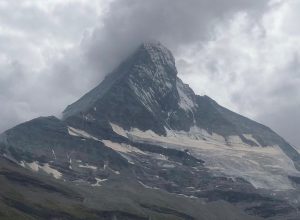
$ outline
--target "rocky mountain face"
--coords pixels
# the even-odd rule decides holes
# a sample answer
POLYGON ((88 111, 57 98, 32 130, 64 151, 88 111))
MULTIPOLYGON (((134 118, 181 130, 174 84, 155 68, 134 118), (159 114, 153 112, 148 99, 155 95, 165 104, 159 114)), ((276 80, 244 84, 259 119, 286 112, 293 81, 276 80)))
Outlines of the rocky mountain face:
POLYGON ((219 105, 209 97, 196 95, 191 88, 178 78, 174 58, 170 51, 158 42, 148 42, 141 45, 138 49, 95 88, 64 110, 62 120, 55 117, 42 117, 19 125, 3 133, 0 137, 1 168, 0 180, 6 187, 4 193, 0 193, 0 216, 25 216, 29 219, 262 219, 299 219, 300 185, 300 153, 269 128, 235 113, 219 105), (64 205, 53 205, 59 200, 66 201, 64 205), (9 207, 10 212, 3 212, 1 207, 9 207), (22 188, 22 193, 8 193, 22 188), (51 210, 57 211, 58 215, 52 217, 51 210), (36 191, 41 191, 41 196, 36 198, 36 191))

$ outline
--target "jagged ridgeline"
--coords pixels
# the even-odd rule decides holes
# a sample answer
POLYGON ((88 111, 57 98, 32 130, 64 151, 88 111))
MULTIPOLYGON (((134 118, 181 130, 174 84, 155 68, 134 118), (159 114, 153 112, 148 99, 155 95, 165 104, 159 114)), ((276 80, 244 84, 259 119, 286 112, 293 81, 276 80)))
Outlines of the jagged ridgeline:
POLYGON ((0 183, 3 189, 0 193, 0 219, 34 219, 220 219, 299 219, 298 211, 300 198, 299 188, 300 178, 300 157, 298 152, 282 138, 267 127, 233 112, 219 105, 209 97, 196 95, 190 87, 178 78, 174 58, 171 52, 158 42, 145 42, 124 61, 95 88, 64 110, 62 120, 52 116, 38 118, 19 125, 3 133, 0 137, 1 160, 0 183))

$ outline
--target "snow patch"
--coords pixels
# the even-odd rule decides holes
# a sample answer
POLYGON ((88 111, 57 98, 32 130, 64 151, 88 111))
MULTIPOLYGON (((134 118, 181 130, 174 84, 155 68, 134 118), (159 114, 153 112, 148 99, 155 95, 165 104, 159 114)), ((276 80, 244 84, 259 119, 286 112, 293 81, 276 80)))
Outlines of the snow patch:
POLYGON ((31 163, 27 163, 23 161, 21 162, 24 167, 28 166, 31 170, 36 171, 34 172, 42 171, 48 174, 53 176, 54 178, 59 179, 62 177, 62 173, 61 173, 58 171, 50 167, 50 165, 48 163, 41 165, 36 161, 35 161, 31 163))
POLYGON ((239 145, 244 145, 244 143, 239 136, 231 136, 227 137, 227 142, 230 146, 239 145))
POLYGON ((26 162, 22 161, 18 164, 21 166, 25 168, 25 163, 26 162))
POLYGON ((151 187, 145 184, 140 181, 137 182, 140 184, 145 188, 148 189, 154 189, 158 190, 160 188, 152 187, 151 187))
POLYGON ((26 163, 24 164, 28 165, 30 169, 36 172, 39 171, 39 166, 38 162, 33 162, 31 163, 26 163))
POLYGON ((173 168, 177 167, 173 164, 162 164, 161 167, 170 169, 173 168))
POLYGON ((62 173, 61 173, 58 171, 50 167, 48 163, 44 164, 43 166, 39 166, 41 167, 39 168, 48 174, 52 175, 54 178, 59 179, 62 177, 62 173))
POLYGON ((119 135, 124 137, 127 138, 127 132, 121 127, 115 124, 111 123, 110 124, 113 130, 116 134, 120 134, 119 135))
POLYGON ((192 109, 196 107, 196 105, 192 99, 186 92, 184 86, 184 84, 178 81, 177 82, 177 89, 179 96, 179 103, 178 103, 180 107, 184 110, 188 111, 192 111, 192 109))
POLYGON ((128 163, 133 164, 135 164, 131 158, 127 155, 123 153, 120 153, 121 156, 126 159, 128 163))
POLYGON ((168 161, 168 157, 162 154, 152 154, 155 159, 164 161, 168 161))
POLYGON ((120 172, 112 169, 110 167, 109 169, 116 175, 120 175, 120 172))
POLYGON ((99 139, 91 135, 85 131, 78 129, 68 126, 68 131, 71 136, 75 136, 84 138, 96 140, 96 141, 100 141, 99 139))
POLYGON ((108 180, 109 179, 105 179, 95 178, 96 182, 96 183, 91 185, 94 187, 99 186, 101 186, 101 182, 104 182, 108 180))
POLYGON ((113 142, 109 140, 102 140, 102 143, 106 146, 116 151, 124 153, 129 153, 133 152, 141 154, 143 154, 145 153, 140 150, 130 145, 123 143, 119 143, 113 142))
POLYGON ((261 146, 258 142, 253 136, 252 134, 243 134, 243 136, 247 139, 252 141, 258 145, 259 146, 261 146))
POLYGON ((53 156, 56 161, 57 158, 55 152, 53 149, 51 149, 52 151, 53 156))
POLYGON ((73 170, 72 169, 72 160, 73 159, 69 158, 69 169, 73 170))
POLYGON ((96 170, 99 169, 95 166, 89 165, 87 162, 85 165, 81 164, 78 165, 78 167, 88 169, 96 170))

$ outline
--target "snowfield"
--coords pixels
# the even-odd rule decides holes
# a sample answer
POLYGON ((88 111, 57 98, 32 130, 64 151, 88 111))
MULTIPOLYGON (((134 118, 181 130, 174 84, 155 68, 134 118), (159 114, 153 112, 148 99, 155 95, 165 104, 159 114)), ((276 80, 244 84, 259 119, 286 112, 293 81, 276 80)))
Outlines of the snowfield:
MULTIPOLYGON (((225 138, 215 133, 211 134, 202 129, 196 127, 192 127, 189 132, 167 130, 167 136, 160 136, 149 130, 144 132, 138 129, 134 128, 129 131, 117 127, 114 131, 122 136, 126 136, 133 141, 137 142, 148 143, 161 146, 168 148, 172 148, 181 150, 188 149, 191 154, 197 158, 205 161, 205 166, 218 176, 240 177, 251 183, 255 188, 268 189, 276 191, 282 191, 295 189, 287 176, 300 176, 300 172, 296 170, 293 161, 283 152, 279 146, 258 147, 250 146, 243 142, 239 136, 232 136, 225 138)), ((259 145, 257 140, 249 134, 244 134, 243 136, 259 145)))
POLYGON ((21 161, 20 164, 21 166, 26 167, 27 167, 33 171, 37 172, 41 171, 53 176, 54 178, 59 179, 62 177, 62 173, 50 167, 51 166, 47 163, 40 165, 37 161, 31 162, 33 163, 28 163, 24 161, 21 161))
POLYGON ((97 138, 82 130, 74 128, 69 126, 68 129, 68 131, 69 135, 74 136, 80 137, 84 138, 91 139, 98 141, 100 140, 98 139, 97 138))

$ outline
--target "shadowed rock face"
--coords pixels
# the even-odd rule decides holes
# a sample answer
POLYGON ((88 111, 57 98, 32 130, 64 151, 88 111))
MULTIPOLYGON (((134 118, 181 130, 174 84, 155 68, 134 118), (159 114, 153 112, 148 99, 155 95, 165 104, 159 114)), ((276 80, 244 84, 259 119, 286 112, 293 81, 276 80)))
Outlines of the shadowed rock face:
MULTIPOLYGON (((58 187, 25 177, 27 186, 40 188, 57 193, 69 200, 90 201, 84 212, 92 207, 94 214, 102 219, 147 219, 153 211, 163 219, 199 219, 224 219, 221 217, 200 215, 196 208, 188 208, 172 203, 168 193, 181 196, 183 202, 202 204, 203 200, 210 201, 224 200, 244 210, 253 215, 272 218, 282 215, 284 219, 297 217, 296 208, 299 201, 299 155, 287 142, 267 127, 228 110, 219 105, 209 97, 196 95, 191 88, 178 78, 174 58, 169 50, 158 42, 148 42, 141 45, 138 49, 95 88, 64 110, 62 119, 52 117, 42 117, 19 125, 7 131, 0 136, 0 152, 3 157, 22 168, 33 171, 44 178, 54 177, 59 182, 63 182, 81 192, 75 197, 70 197, 66 190, 60 191, 58 187), (126 194, 126 203, 120 198, 110 201, 113 212, 102 210, 108 203, 93 197, 107 189, 114 190, 108 186, 120 187, 126 194), (155 191, 163 194, 159 199, 162 203, 157 204, 150 194, 155 191), (123 211, 126 206, 133 207, 133 211, 123 211), (149 215, 136 215, 135 212, 146 213, 149 215), (135 195, 139 188, 140 196, 135 195), (165 204, 173 204, 172 208, 165 204), (96 195, 90 194, 91 189, 96 195)), ((22 175, 1 170, 0 174, 12 182, 22 182, 22 175)), ((17 208, 23 207, 6 196, 3 201, 17 208)), ((239 211, 234 210, 227 219, 241 219, 239 211)), ((72 218, 73 214, 62 212, 62 219, 72 218)), ((34 209, 38 214, 42 211, 34 209)))

